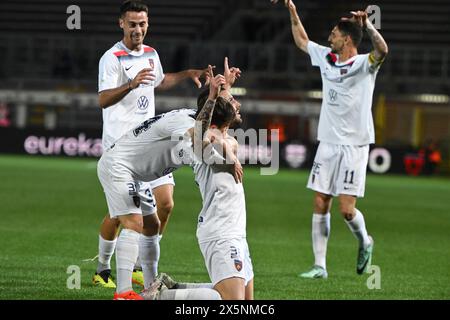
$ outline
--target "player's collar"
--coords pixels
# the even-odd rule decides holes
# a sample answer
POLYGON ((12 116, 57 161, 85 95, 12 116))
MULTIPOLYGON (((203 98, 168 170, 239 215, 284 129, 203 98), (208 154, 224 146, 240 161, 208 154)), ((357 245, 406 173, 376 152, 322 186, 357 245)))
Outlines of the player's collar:
POLYGON ((352 66, 356 59, 357 55, 354 56, 341 63, 338 63, 338 55, 335 54, 331 52, 327 54, 326 58, 328 63, 332 66, 340 68, 343 67, 350 66, 348 67, 352 66))
POLYGON ((128 48, 126 46, 123 42, 123 40, 122 39, 119 43, 119 46, 123 48, 129 55, 136 56, 141 56, 143 54, 145 45, 142 45, 140 50, 139 51, 135 51, 131 50, 128 48))

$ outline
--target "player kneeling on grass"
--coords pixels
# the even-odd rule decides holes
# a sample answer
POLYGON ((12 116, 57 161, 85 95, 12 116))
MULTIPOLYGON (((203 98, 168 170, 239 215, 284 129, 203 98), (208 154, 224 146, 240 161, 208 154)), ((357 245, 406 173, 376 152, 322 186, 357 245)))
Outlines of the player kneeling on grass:
MULTIPOLYGON (((225 158, 214 163, 207 161, 195 159, 192 165, 194 170, 195 178, 200 190, 203 202, 203 207, 199 215, 197 231, 198 242, 212 283, 197 284, 193 283, 178 283, 165 274, 160 274, 156 279, 162 281, 167 288, 214 288, 224 300, 253 300, 253 269, 246 238, 246 218, 245 197, 242 182, 233 178, 228 167, 239 163, 237 156, 237 141, 226 133, 231 124, 241 122, 240 109, 240 103, 233 98, 228 89, 228 84, 233 84, 236 77, 233 71, 230 72, 225 61, 225 77, 228 83, 219 95, 228 103, 224 104, 216 104, 207 137, 218 152, 223 151, 225 158)), ((181 298, 186 290, 161 290, 161 297, 170 295, 181 298)), ((199 113, 207 98, 208 94, 206 90, 199 96, 198 101, 199 113)))
MULTIPOLYGON (((233 98, 229 91, 236 78, 234 72, 230 72, 226 60, 224 75, 227 80, 224 88, 219 95, 228 102, 225 108, 217 106, 212 116, 211 125, 208 131, 208 138, 219 151, 224 151, 227 160, 219 163, 208 163, 204 161, 194 161, 193 166, 196 181, 199 187, 203 202, 203 206, 198 218, 197 236, 199 244, 212 284, 224 300, 253 300, 253 269, 246 237, 246 213, 245 196, 242 181, 236 181, 230 173, 229 166, 239 162, 237 158, 238 143, 234 138, 228 135, 228 129, 230 125, 242 122, 240 114, 240 103, 233 98)), ((200 111, 208 97, 206 91, 198 97, 198 105, 200 111)))
MULTIPOLYGON (((203 140, 203 134, 209 128, 212 115, 216 103, 226 103, 222 98, 218 97, 220 86, 225 85, 225 78, 221 75, 213 76, 211 67, 208 68, 211 81, 208 99, 201 111, 195 118, 196 111, 191 109, 182 109, 169 112, 147 120, 139 126, 127 133, 108 149, 104 153, 98 163, 98 176, 104 190, 111 217, 117 217, 123 228, 118 238, 116 247, 117 287, 114 299, 120 299, 141 300, 143 297, 132 290, 132 272, 138 256, 140 256, 146 282, 146 271, 145 264, 147 253, 139 238, 144 226, 139 194, 139 181, 151 181, 170 173, 185 164, 191 164, 194 152, 200 160, 203 156, 203 150, 211 144, 208 140, 203 140), (197 145, 201 145, 200 151, 192 148, 197 145)), ((156 281, 150 285, 146 283, 143 294, 145 298, 154 299, 159 295, 161 287, 160 282, 156 281)), ((237 180, 242 179, 242 167, 237 163, 229 168, 237 180)), ((210 290, 211 295, 204 299, 218 299, 217 292, 210 290)), ((212 157, 221 157, 216 151, 207 154, 212 157)))

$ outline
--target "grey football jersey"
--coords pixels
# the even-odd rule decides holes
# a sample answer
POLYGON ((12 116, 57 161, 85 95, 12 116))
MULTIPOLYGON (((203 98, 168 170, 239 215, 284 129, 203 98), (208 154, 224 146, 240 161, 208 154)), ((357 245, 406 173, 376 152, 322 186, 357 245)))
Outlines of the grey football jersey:
POLYGON ((195 110, 191 109, 179 109, 156 116, 145 121, 141 124, 121 137, 112 147, 105 151, 102 157, 102 162, 109 166, 109 172, 117 180, 127 180, 131 179, 143 181, 151 181, 166 175, 185 164, 189 165, 192 161, 192 143, 186 132, 195 125, 195 110))

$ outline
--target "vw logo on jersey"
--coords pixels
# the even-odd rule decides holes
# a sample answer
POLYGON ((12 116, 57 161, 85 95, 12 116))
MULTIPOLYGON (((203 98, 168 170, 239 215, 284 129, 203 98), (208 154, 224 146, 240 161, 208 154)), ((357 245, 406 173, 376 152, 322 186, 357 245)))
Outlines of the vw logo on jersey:
POLYGON ((329 97, 332 102, 336 101, 338 93, 333 89, 330 89, 329 92, 329 97))
POLYGON ((149 101, 146 96, 142 96, 138 99, 137 103, 138 109, 141 110, 146 110, 148 108, 149 102, 149 101))

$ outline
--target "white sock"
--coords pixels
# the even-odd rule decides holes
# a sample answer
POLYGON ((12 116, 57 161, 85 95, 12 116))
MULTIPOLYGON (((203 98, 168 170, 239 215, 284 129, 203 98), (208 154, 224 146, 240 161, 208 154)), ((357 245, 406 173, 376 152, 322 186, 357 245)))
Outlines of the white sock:
POLYGON ((144 277, 144 288, 148 289, 153 282, 157 274, 158 265, 160 254, 159 239, 159 235, 150 236, 146 236, 141 233, 139 240, 139 254, 141 262, 141 265, 144 277))
POLYGON ((366 248, 370 243, 370 242, 366 228, 364 218, 362 214, 359 210, 355 208, 355 217, 351 220, 349 221, 345 220, 348 226, 359 242, 359 246, 362 247, 366 248))
POLYGON ((116 251, 117 284, 116 292, 121 293, 127 291, 132 290, 132 274, 134 266, 138 257, 139 245, 139 233, 133 230, 129 229, 123 229, 120 234, 117 240, 116 251))
POLYGON ((326 269, 326 258, 327 244, 330 232, 330 214, 329 212, 325 214, 320 214, 314 213, 312 220, 312 235, 313 249, 315 260, 315 265, 321 266, 322 268, 326 269))
POLYGON ((213 289, 214 287, 212 283, 178 283, 177 289, 195 289, 204 288, 213 289))
POLYGON ((103 239, 101 235, 99 235, 99 244, 97 273, 99 273, 103 271, 111 268, 110 264, 112 255, 113 255, 116 246, 116 242, 117 238, 111 241, 103 239))
POLYGON ((170 289, 162 290, 160 295, 159 300, 222 300, 220 295, 217 291, 213 289, 203 288, 196 289, 170 289))

